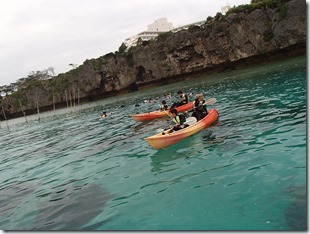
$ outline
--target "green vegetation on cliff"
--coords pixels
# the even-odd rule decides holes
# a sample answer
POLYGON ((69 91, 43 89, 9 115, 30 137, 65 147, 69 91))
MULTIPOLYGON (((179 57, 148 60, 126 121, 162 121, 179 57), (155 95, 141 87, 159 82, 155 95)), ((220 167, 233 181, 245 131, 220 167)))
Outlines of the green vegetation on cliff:
POLYGON ((256 9, 267 8, 277 8, 279 11, 281 17, 284 18, 286 17, 287 12, 287 8, 285 4, 285 2, 287 2, 290 0, 252 0, 251 3, 251 4, 240 5, 231 9, 225 14, 228 15, 232 13, 238 13, 242 12, 249 13, 255 11, 256 9))

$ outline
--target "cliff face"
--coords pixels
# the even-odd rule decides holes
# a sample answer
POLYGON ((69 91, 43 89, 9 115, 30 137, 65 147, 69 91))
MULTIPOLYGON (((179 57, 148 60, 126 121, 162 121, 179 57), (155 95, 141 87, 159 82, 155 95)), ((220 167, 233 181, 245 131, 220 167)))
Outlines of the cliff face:
POLYGON ((306 2, 302 0, 294 0, 286 3, 287 11, 283 19, 278 8, 273 9, 269 8, 258 9, 250 13, 233 13, 226 16, 205 24, 201 27, 194 27, 191 29, 174 34, 159 42, 136 48, 133 52, 135 63, 141 67, 146 71, 139 82, 187 73, 204 69, 211 68, 216 65, 264 54, 306 42, 306 2))
MULTIPOLYGON (((53 105, 53 95, 55 103, 64 103, 70 99, 77 99, 78 96, 85 99, 95 95, 102 96, 108 96, 120 90, 131 88, 133 91, 137 86, 158 81, 162 79, 172 80, 181 75, 207 71, 222 64, 231 64, 242 60, 291 48, 300 45, 306 54, 306 0, 301 0, 282 1, 282 6, 265 6, 255 10, 233 13, 223 16, 219 14, 214 18, 209 18, 203 26, 193 26, 188 29, 175 33, 170 32, 159 36, 157 40, 143 43, 139 46, 130 49, 108 54, 96 59, 86 60, 83 65, 64 74, 59 75, 48 81, 44 81, 39 87, 26 89, 18 94, 18 98, 23 100, 24 109, 36 109, 35 95, 39 96, 38 100, 39 106, 53 105)), ((12 95, 3 99, 2 104, 8 114, 20 111, 21 107, 16 104, 16 96, 12 95)))
POLYGON ((271 8, 265 7, 249 13, 244 12, 234 13, 208 21, 201 27, 196 26, 189 29, 160 38, 155 42, 134 48, 130 52, 134 65, 130 66, 121 56, 108 61, 107 65, 101 68, 104 71, 111 75, 116 83, 113 89, 118 90, 126 87, 129 83, 134 82, 141 84, 158 80, 164 78, 172 79, 176 76, 209 69, 219 65, 224 64, 259 55, 266 54, 296 45, 306 45, 306 2, 303 0, 294 0, 285 3, 285 15, 277 8, 271 8))

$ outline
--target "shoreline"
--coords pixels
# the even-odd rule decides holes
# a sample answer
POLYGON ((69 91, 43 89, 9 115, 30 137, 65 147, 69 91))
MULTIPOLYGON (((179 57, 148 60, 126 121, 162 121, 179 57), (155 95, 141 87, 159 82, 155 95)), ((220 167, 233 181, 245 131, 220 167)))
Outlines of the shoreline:
MULTIPOLYGON (((266 54, 262 54, 246 58, 231 62, 231 61, 216 65, 212 67, 199 70, 188 73, 181 74, 169 77, 165 77, 158 80, 152 81, 142 84, 137 84, 138 88, 137 92, 155 87, 161 86, 173 83, 176 83, 197 78, 205 75, 207 76, 224 72, 232 71, 241 69, 248 68, 258 65, 262 65, 270 63, 288 59, 301 56, 306 56, 307 54, 306 44, 303 43, 279 50, 271 52, 266 54)), ((124 88, 124 89, 112 91, 104 93, 94 95, 82 98, 79 99, 80 105, 85 104, 100 100, 111 97, 115 97, 127 93, 131 93, 128 88, 124 88)), ((0 121, 3 121, 17 118, 24 117, 24 115, 22 111, 11 113, 12 114, 7 114, 6 119, 1 118, 0 121)), ((51 111, 53 111, 53 105, 39 107, 40 113, 51 111)), ((67 102, 63 102, 59 103, 55 103, 55 110, 65 108, 67 107, 67 102)), ((33 109, 24 110, 26 116, 33 115, 37 114, 37 108, 33 109)), ((77 102, 75 105, 78 106, 77 102)))

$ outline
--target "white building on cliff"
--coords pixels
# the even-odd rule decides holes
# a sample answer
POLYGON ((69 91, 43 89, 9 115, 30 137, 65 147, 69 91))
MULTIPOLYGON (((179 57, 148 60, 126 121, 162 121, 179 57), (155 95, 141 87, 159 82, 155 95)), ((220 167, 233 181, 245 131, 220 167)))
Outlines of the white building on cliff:
POLYGON ((162 18, 155 20, 153 24, 148 25, 147 30, 139 33, 133 36, 126 39, 125 39, 124 43, 127 47, 128 48, 132 46, 136 46, 139 39, 140 39, 143 41, 147 41, 155 38, 161 33, 170 31, 174 28, 173 27, 172 23, 169 23, 166 18, 162 18))
POLYGON ((224 16, 230 8, 231 10, 231 6, 228 4, 226 5, 222 7, 221 6, 221 11, 224 16))

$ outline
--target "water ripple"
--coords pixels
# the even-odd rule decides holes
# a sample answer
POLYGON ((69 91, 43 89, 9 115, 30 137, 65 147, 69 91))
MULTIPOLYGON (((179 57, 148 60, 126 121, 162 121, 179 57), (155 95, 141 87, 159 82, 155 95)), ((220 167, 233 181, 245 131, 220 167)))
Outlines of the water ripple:
MULTIPOLYGON (((23 118, 8 121, 9 129, 2 122, 0 134, 1 149, 0 156, 0 228, 4 230, 195 230, 289 230, 299 219, 293 208, 300 207, 294 196, 284 192, 289 188, 306 184, 306 61, 299 60, 219 74, 139 91, 83 105, 72 112, 68 109, 58 110, 56 116, 46 116, 37 121, 35 116, 30 116, 27 124, 23 118), (164 93, 175 93, 180 89, 193 94, 203 92, 207 98, 216 97, 218 102, 207 109, 216 108, 219 112, 219 120, 212 126, 195 134, 172 146, 161 150, 152 149, 143 138, 155 134, 157 129, 165 128, 169 123, 165 118, 143 123, 135 122, 129 114, 147 112, 157 109, 164 93), (104 120, 98 120, 101 112, 113 113, 104 120), (143 100, 158 97, 154 103, 144 103, 143 100)), ((167 99, 169 106, 175 99, 167 99)))

